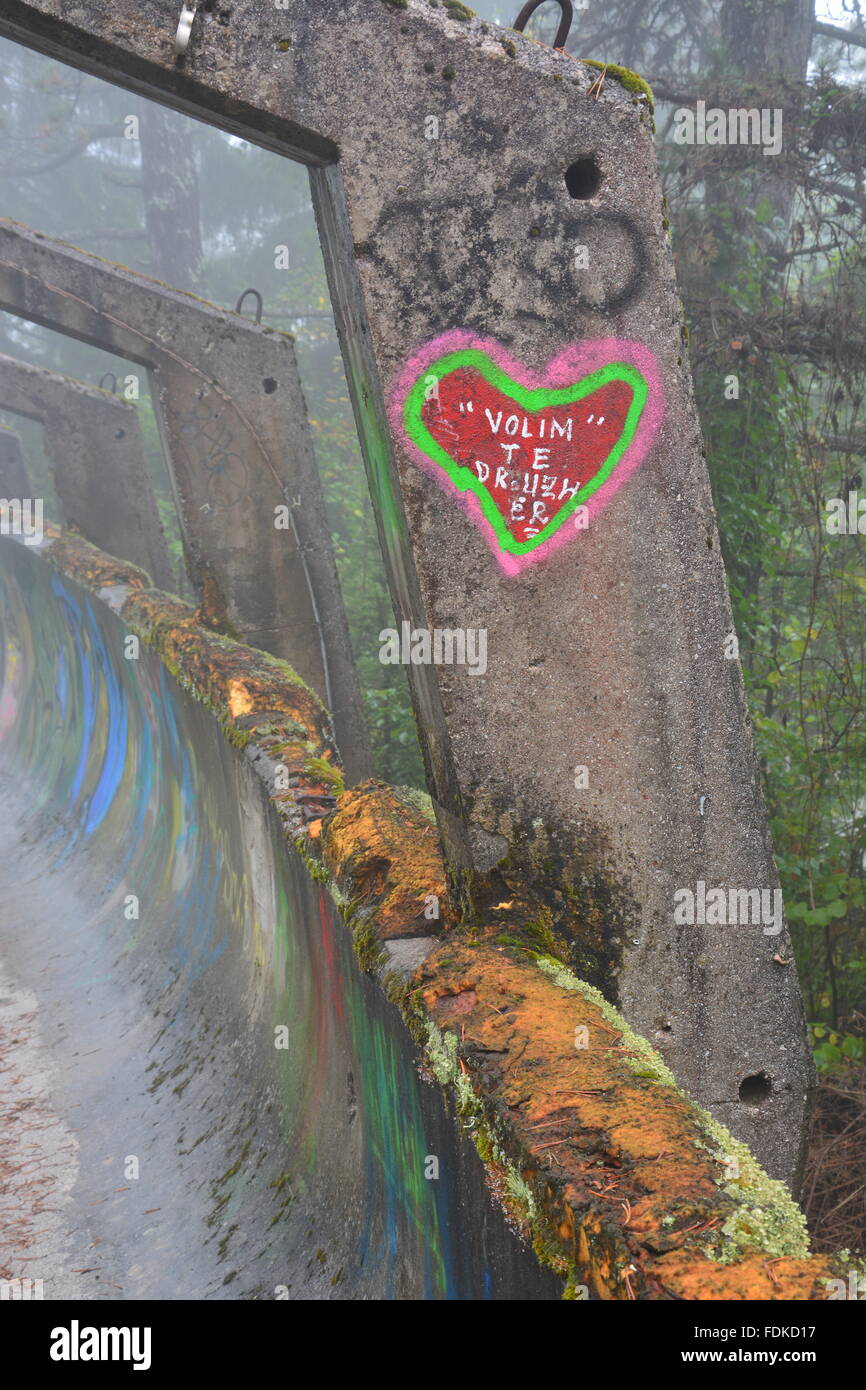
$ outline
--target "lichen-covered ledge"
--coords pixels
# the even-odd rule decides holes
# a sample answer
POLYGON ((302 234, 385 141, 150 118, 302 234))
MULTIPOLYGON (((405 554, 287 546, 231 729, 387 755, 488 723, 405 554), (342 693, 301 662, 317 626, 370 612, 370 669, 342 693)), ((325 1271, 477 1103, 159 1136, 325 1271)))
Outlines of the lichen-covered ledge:
POLYGON ((147 574, 102 553, 76 535, 48 528, 43 552, 52 565, 112 607, 157 654, 188 693, 214 713, 231 744, 243 749, 266 780, 291 842, 315 878, 328 885, 350 927, 362 967, 376 973, 402 1013, 434 1077, 452 1096, 458 1120, 475 1141, 493 1194, 532 1243, 538 1258, 561 1274, 566 1297, 615 1299, 808 1300, 829 1297, 828 1279, 846 1275, 842 1260, 809 1256, 804 1218, 784 1186, 769 1179, 746 1149, 678 1089, 664 1063, 600 995, 544 949, 549 935, 517 899, 489 905, 489 920, 461 927, 448 910, 444 870, 429 808, 420 794, 369 782, 344 793, 326 710, 286 664, 203 628, 191 606, 151 588, 147 574))
POLYGON ((42 551, 55 568, 111 605, 135 635, 156 651, 170 672, 188 692, 215 715, 232 745, 247 752, 268 780, 271 796, 291 832, 336 806, 336 794, 343 790, 330 718, 320 699, 284 661, 221 635, 201 623, 201 612, 175 596, 151 587, 150 577, 142 570, 109 556, 73 532, 46 525, 42 551))

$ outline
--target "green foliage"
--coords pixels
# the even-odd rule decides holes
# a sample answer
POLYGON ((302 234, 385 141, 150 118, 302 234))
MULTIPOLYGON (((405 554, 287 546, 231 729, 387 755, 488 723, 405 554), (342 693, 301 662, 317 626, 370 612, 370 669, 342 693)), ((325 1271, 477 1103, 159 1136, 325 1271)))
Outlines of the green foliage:
POLYGON ((813 296, 839 313, 866 305, 866 275, 860 251, 851 240, 858 224, 847 212, 840 220, 834 202, 817 202, 808 231, 798 224, 797 240, 829 241, 824 220, 832 221, 836 246, 802 264, 795 281, 788 271, 789 223, 774 210, 782 199, 777 186, 755 198, 753 175, 727 173, 722 203, 682 212, 674 244, 692 328, 695 382, 747 693, 788 917, 809 1016, 850 1038, 846 1053, 841 1041, 815 1040, 819 1068, 862 1057, 864 990, 866 760, 866 557, 860 536, 833 535, 827 528, 827 501, 861 485, 853 459, 823 441, 855 434, 865 387, 863 359, 827 358, 822 347, 787 330, 790 323, 811 322, 809 305, 813 296), (727 399, 724 387, 736 376, 739 398, 727 399))
MULTIPOLYGON (((809 1029, 817 1070, 823 1074, 836 1075, 844 1073, 852 1064, 866 1065, 866 1037, 850 1033, 839 1033, 823 1024, 810 1024, 809 1029)), ((857 961, 858 966, 865 963, 857 961)))

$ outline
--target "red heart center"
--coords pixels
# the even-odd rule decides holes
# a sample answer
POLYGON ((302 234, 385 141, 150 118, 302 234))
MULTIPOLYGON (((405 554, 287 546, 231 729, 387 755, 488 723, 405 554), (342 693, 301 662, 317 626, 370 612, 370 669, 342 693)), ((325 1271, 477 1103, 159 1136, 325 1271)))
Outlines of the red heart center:
POLYGON ((630 383, 614 379, 578 401, 528 412, 471 367, 461 367, 447 374, 422 406, 422 419, 431 436, 454 461, 471 471, 491 496, 512 537, 519 543, 530 541, 595 477, 621 436, 634 393, 630 383))

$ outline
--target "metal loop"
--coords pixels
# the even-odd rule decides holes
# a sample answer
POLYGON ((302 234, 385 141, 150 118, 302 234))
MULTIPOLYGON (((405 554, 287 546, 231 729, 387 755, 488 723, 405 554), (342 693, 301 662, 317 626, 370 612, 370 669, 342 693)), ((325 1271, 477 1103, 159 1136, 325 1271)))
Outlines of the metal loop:
POLYGON ((109 371, 103 374, 98 383, 99 389, 104 389, 103 383, 108 379, 112 381, 111 394, 116 394, 117 388, 117 378, 115 374, 109 371))
POLYGON ((175 55, 182 56, 186 53, 190 40, 193 22, 195 18, 199 0, 184 0, 181 9, 174 44, 175 55))
MULTIPOLYGON (((563 48, 569 33, 573 19, 573 7, 572 0, 556 0, 562 12, 562 17, 554 41, 553 47, 557 49, 563 48)), ((531 16, 547 0, 527 0, 511 28, 522 33, 531 16)))
POLYGON ((247 288, 240 296, 236 304, 234 312, 238 314, 242 313, 242 307, 246 297, 252 295, 256 301, 256 312, 255 321, 257 325, 261 323, 263 311, 263 298, 260 292, 253 288, 247 288))

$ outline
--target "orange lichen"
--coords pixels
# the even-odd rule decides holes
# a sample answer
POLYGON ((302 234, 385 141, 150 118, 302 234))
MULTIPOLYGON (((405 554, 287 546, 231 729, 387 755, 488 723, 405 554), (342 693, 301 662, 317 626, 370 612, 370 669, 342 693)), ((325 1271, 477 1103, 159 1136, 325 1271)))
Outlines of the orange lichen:
POLYGON ((388 787, 373 780, 352 789, 338 799, 336 812, 327 820, 323 840, 324 863, 339 884, 353 899, 375 909, 376 933, 381 938, 440 934, 447 918, 446 887, 441 851, 435 827, 408 801, 388 787), (435 898, 439 916, 425 916, 435 898))
POLYGON ((228 708, 233 718, 237 718, 242 715, 250 713, 253 708, 253 701, 245 684, 237 679, 228 682, 228 708))
POLYGON ((417 972, 415 998, 439 1029, 458 1039, 457 1057, 477 1096, 489 1124, 535 1195, 538 1213, 554 1250, 600 1298, 826 1298, 820 1282, 831 1273, 829 1260, 813 1258, 769 1260, 768 1255, 750 1251, 724 1265, 709 1258, 723 1223, 737 1210, 733 1197, 725 1190, 723 1164, 709 1152, 697 1109, 676 1088, 636 1074, 630 1049, 588 997, 556 988, 537 968, 487 944, 455 945, 453 940, 437 949, 417 972))
POLYGON ((150 586, 150 578, 145 571, 135 566, 116 559, 91 544, 76 532, 68 530, 62 531, 52 524, 45 524, 44 529, 45 537, 53 542, 47 553, 49 561, 59 570, 84 586, 97 591, 103 587, 125 586, 135 589, 143 589, 150 586))
POLYGON ((720 1266, 691 1252, 677 1252, 662 1257, 656 1263, 656 1271, 665 1290, 675 1298, 707 1301, 734 1300, 789 1301, 827 1300, 828 1292, 821 1281, 832 1275, 830 1261, 822 1256, 801 1260, 787 1258, 769 1259, 759 1253, 747 1256, 735 1264, 720 1266))
POLYGON ((316 695, 295 674, 287 664, 265 653, 209 631, 196 622, 193 608, 177 599, 152 588, 131 594, 122 610, 122 618, 142 633, 164 658, 174 674, 202 700, 234 722, 239 732, 252 733, 258 725, 267 727, 272 735, 278 730, 299 732, 310 745, 306 752, 319 755, 332 748, 329 716, 316 695))

